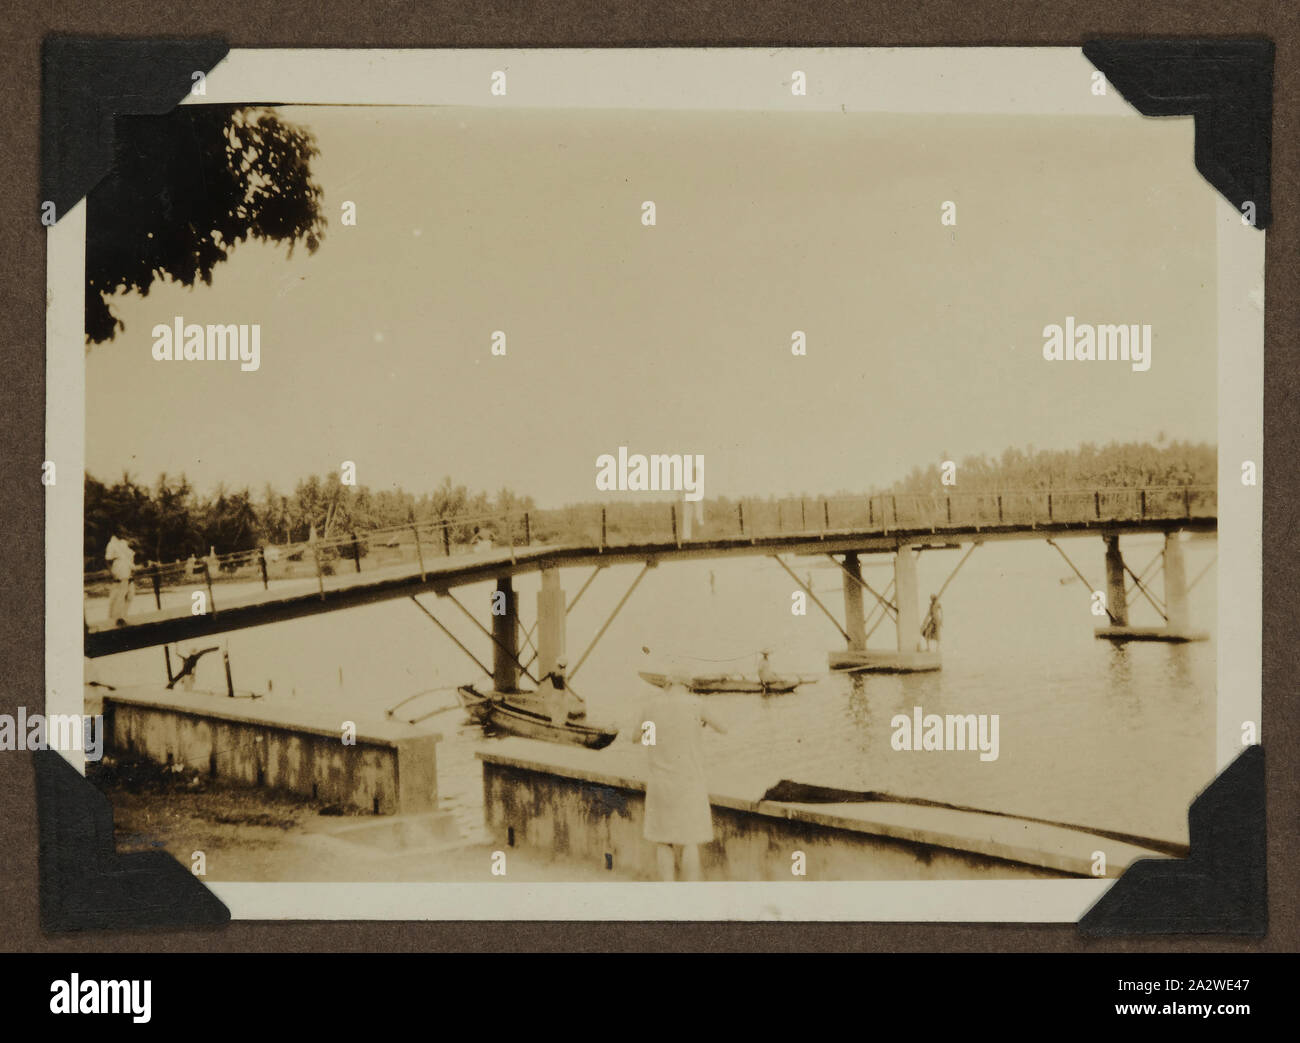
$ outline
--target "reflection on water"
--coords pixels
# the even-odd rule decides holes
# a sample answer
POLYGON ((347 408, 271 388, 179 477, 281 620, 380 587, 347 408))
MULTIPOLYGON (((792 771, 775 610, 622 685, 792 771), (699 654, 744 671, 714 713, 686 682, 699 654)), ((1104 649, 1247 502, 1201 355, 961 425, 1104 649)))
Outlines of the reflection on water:
MULTIPOLYGON (((649 573, 574 679, 574 686, 589 702, 589 717, 626 726, 644 689, 635 672, 670 654, 697 664, 701 672, 755 670, 757 650, 769 648, 777 671, 823 676, 790 696, 710 696, 711 704, 729 725, 728 735, 705 734, 713 781, 754 797, 781 778, 846 788, 881 790, 1185 842, 1187 805, 1213 774, 1215 641, 1179 645, 1151 642, 1117 645, 1094 638, 1089 593, 1042 541, 991 543, 978 549, 944 596, 943 670, 907 675, 826 675, 826 653, 843 640, 814 604, 802 618, 791 615, 792 580, 776 563, 760 558, 663 564, 649 573), (999 714, 1001 754, 996 762, 981 762, 977 752, 893 751, 890 719, 917 706, 926 713, 999 714)), ((269 701, 312 705, 359 723, 384 720, 384 709, 414 692, 476 680, 477 669, 413 604, 397 601, 230 634, 229 641, 236 687, 271 691, 269 701)), ((439 775, 443 799, 470 827, 481 820, 481 782, 473 753, 488 741, 453 708, 411 729, 441 732, 439 775)), ((568 658, 575 664, 640 567, 607 568, 569 615, 568 658)), ((110 683, 157 683, 163 676, 161 652, 154 648, 98 661, 98 677, 110 683)), ((490 663, 490 643, 448 602, 429 595, 423 602, 481 659, 490 663)), ((792 561, 829 609, 840 611, 840 572, 822 558, 792 561)), ((923 553, 919 568, 923 605, 957 563, 955 551, 923 553)), ((1102 541, 1089 538, 1067 541, 1070 556, 1093 583, 1104 576, 1102 541)), ((1192 591, 1192 625, 1214 631, 1215 576, 1212 568, 1192 591)), ((879 591, 892 578, 887 556, 864 557, 864 578, 879 591)), ((538 583, 535 574, 516 581, 525 627, 532 624, 538 583)), ((1216 544, 1198 540, 1185 543, 1190 576, 1212 560, 1216 544)), ((412 715, 454 705, 454 693, 443 689, 402 708, 412 715)), ((200 665, 198 687, 224 690, 220 659, 210 656, 200 665)), ((490 586, 458 589, 457 598, 487 619, 490 586)), ((1159 538, 1125 537, 1124 552, 1143 562, 1160 548, 1159 538)), ((576 569, 562 573, 571 600, 590 572, 576 569)), ((1133 624, 1159 623, 1151 608, 1136 602, 1130 611, 1133 624)), ((873 647, 893 647, 892 625, 885 623, 872 638, 873 647)))

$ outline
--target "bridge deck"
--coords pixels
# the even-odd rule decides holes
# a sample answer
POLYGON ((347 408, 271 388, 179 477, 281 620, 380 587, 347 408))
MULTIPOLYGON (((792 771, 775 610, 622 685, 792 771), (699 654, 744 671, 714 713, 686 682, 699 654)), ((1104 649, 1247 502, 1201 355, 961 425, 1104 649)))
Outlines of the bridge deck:
POLYGON ((145 613, 133 607, 126 625, 108 626, 106 597, 94 597, 88 589, 85 655, 96 657, 280 621, 293 619, 540 570, 544 567, 583 566, 781 554, 862 553, 891 553, 901 544, 948 546, 959 543, 1166 532, 1182 529, 1205 532, 1217 531, 1216 515, 1190 513, 1180 517, 1057 521, 1044 523, 929 525, 921 528, 840 530, 682 540, 670 539, 602 546, 599 542, 562 545, 535 545, 479 554, 459 553, 419 560, 397 551, 386 562, 380 553, 362 567, 362 551, 343 566, 354 571, 331 575, 310 574, 268 579, 265 572, 232 579, 214 577, 210 589, 203 574, 165 588, 143 586, 138 590, 137 605, 146 597, 157 597, 157 609, 145 613), (205 614, 191 615, 191 593, 208 590, 212 599, 205 614))

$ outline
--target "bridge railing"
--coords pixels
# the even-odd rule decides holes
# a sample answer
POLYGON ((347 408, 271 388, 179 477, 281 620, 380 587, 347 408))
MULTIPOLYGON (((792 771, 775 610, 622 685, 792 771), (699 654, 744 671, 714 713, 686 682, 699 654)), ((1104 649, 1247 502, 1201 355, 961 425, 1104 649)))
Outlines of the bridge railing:
POLYGON ((664 504, 653 514, 642 505, 613 504, 569 514, 564 529, 578 542, 609 546, 654 542, 853 532, 888 533, 894 531, 1008 527, 1214 517, 1217 513, 1217 490, 1211 486, 1171 486, 1163 487, 1013 491, 981 493, 891 494, 842 497, 711 500, 701 508, 686 503, 664 504), (693 515, 688 527, 685 515, 693 515))
MULTIPOLYGON (((327 538, 283 544, 269 544, 257 548, 164 563, 138 561, 131 578, 135 597, 152 601, 155 609, 180 607, 197 593, 205 594, 203 611, 219 610, 223 603, 254 597, 259 590, 287 594, 346 585, 349 576, 359 574, 400 576, 443 567, 447 558, 489 554, 498 549, 530 545, 533 541, 529 512, 425 520, 370 530, 345 532, 327 538)), ((92 625, 106 623, 110 596, 117 582, 108 569, 85 573, 86 621, 92 625)), ((130 614, 144 611, 136 606, 130 614)))
MULTIPOLYGON (((713 500, 698 504, 629 502, 421 521, 318 539, 171 562, 138 564, 131 580, 134 591, 155 609, 195 609, 194 593, 204 593, 203 611, 220 611, 223 604, 259 598, 259 591, 287 595, 346 586, 358 573, 374 579, 439 571, 452 558, 467 560, 540 547, 587 546, 604 547, 855 532, 888 534, 900 530, 941 532, 960 529, 1205 518, 1217 515, 1217 491, 1213 486, 1160 487, 850 496, 840 497, 713 500)), ((105 625, 115 582, 107 569, 85 574, 86 618, 90 625, 105 625)), ((137 606, 128 615, 148 611, 137 606)))

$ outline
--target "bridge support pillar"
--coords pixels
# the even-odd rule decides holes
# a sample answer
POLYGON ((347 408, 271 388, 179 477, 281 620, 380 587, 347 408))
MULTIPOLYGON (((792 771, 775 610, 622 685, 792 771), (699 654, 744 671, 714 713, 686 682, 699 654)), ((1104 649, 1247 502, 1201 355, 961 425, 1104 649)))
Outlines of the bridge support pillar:
POLYGON ((1183 551, 1178 532, 1166 533, 1163 557, 1165 603, 1168 626, 1171 631, 1184 632, 1189 628, 1188 592, 1183 551))
POLYGON ((507 576, 497 579, 497 593, 502 596, 493 599, 492 632, 494 640, 493 677, 495 690, 507 692, 517 690, 518 680, 518 616, 516 595, 511 577, 507 576), (499 615, 496 610, 499 605, 505 609, 499 615))
POLYGON ((895 600, 897 608, 897 648, 900 653, 913 653, 923 648, 920 632, 920 616, 915 553, 909 545, 900 545, 895 556, 895 600))
MULTIPOLYGON (((1162 561, 1164 580, 1164 612, 1166 619, 1164 626, 1134 626, 1129 624, 1126 610, 1122 614, 1111 606, 1111 611, 1115 618, 1110 625, 1097 629, 1097 637, 1116 641, 1147 640, 1173 642, 1183 642, 1207 640, 1208 632, 1191 629, 1190 622, 1188 590, 1183 549, 1178 531, 1165 533, 1162 561)), ((1107 590, 1108 607, 1116 604, 1124 606, 1122 557, 1118 554, 1118 537, 1107 537, 1107 590), (1113 593, 1112 567, 1112 551, 1119 564, 1120 594, 1113 593)))
POLYGON ((844 555, 843 565, 847 573, 842 579, 845 620, 845 630, 848 635, 847 647, 851 651, 864 652, 866 645, 864 599, 864 591, 861 583, 857 581, 861 577, 859 555, 855 552, 849 552, 844 555))
POLYGON ((541 589, 537 596, 538 642, 538 677, 543 678, 556 669, 558 661, 566 656, 566 598, 560 583, 560 574, 557 568, 542 568, 541 573, 541 589))
MULTIPOLYGON (((898 630, 896 651, 866 649, 862 587, 848 576, 844 576, 845 630, 849 636, 848 649, 843 652, 832 652, 828 658, 831 669, 853 672, 903 673, 937 670, 942 665, 938 650, 927 651, 921 638, 916 553, 910 545, 899 546, 895 556, 895 596, 898 630)), ((858 554, 850 553, 845 555, 845 565, 852 575, 860 575, 858 554)))
POLYGON ((1118 534, 1103 537, 1106 548, 1105 559, 1106 581, 1106 605, 1112 625, 1118 627, 1128 626, 1127 596, 1124 561, 1120 550, 1118 534))

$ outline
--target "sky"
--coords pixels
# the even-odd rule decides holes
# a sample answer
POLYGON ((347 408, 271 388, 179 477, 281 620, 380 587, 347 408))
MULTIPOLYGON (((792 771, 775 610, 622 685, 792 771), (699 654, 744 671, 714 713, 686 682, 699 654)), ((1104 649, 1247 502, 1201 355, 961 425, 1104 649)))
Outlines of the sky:
POLYGON ((103 479, 185 473, 198 489, 278 486, 355 461, 360 484, 428 491, 445 477, 491 493, 505 485, 545 506, 596 499, 596 457, 617 451, 703 454, 706 496, 858 492, 902 478, 912 467, 1015 447, 1060 448, 1119 440, 1216 440, 1215 194, 1194 169, 1191 119, 317 106, 278 110, 315 134, 321 154, 312 164, 329 224, 318 253, 245 243, 215 269, 211 287, 156 283, 147 297, 121 295, 112 303, 126 330, 87 351, 87 472, 103 479), (261 367, 154 361, 151 329, 179 316, 193 323, 261 324, 261 367), (1042 328, 1070 316, 1080 323, 1152 324, 1153 365, 1140 374, 1123 362, 1046 362, 1042 328), (807 356, 791 355, 792 331, 806 332, 807 356), (940 224, 943 202, 956 202, 957 226, 940 224), (491 335, 506 332, 507 355, 491 355, 491 335), (356 226, 340 223, 343 202, 356 203, 356 226), (656 225, 641 224, 645 200, 656 203, 656 225))

